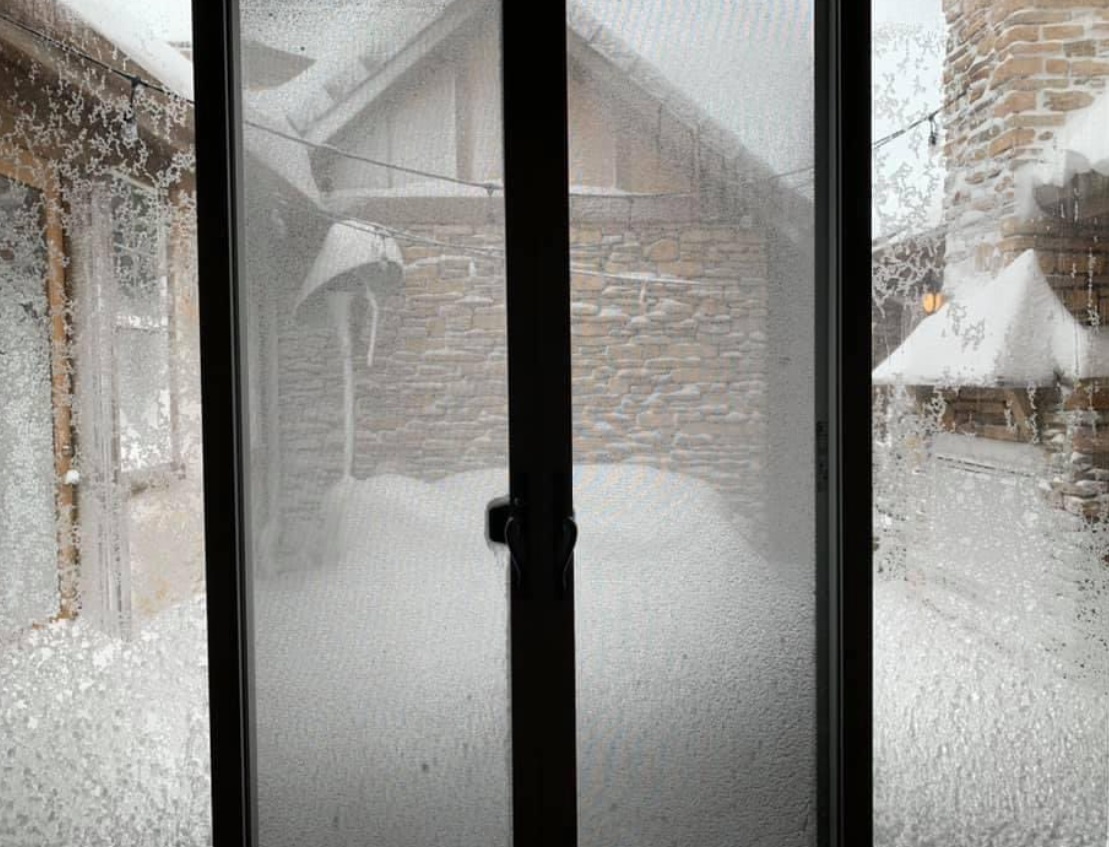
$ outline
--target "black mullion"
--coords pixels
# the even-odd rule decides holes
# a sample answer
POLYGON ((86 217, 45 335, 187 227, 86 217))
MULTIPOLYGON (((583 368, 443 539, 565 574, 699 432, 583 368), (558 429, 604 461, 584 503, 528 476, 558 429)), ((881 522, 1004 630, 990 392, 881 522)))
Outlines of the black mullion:
POLYGON ((837 303, 837 428, 835 468, 838 495, 839 609, 841 732, 842 828, 844 845, 873 844, 873 668, 872 583, 873 579, 871 373, 872 368, 871 287, 871 84, 870 3, 841 0, 839 7, 839 92, 835 101, 840 142, 839 179, 834 203, 839 215, 839 274, 832 291, 837 303))
POLYGON ((247 847, 255 842, 253 790, 252 668, 249 652, 250 618, 249 549, 245 473, 245 371, 240 325, 241 225, 239 109, 240 86, 236 63, 238 40, 238 0, 192 0, 197 176, 197 223, 206 571, 210 709, 213 840, 215 847, 247 847))
POLYGON ((576 732, 573 586, 567 534, 572 513, 571 470, 570 295, 566 19, 565 0, 538 3, 504 0, 502 7, 503 97, 508 349, 510 493, 513 519, 509 541, 516 560, 510 600, 510 692, 514 843, 519 847, 573 847, 577 841, 576 732))
POLYGON ((816 207, 817 361, 823 363, 816 380, 817 442, 818 762, 819 843, 839 847, 873 844, 872 727, 872 512, 871 452, 870 201, 870 3, 829 0, 816 4, 816 207))

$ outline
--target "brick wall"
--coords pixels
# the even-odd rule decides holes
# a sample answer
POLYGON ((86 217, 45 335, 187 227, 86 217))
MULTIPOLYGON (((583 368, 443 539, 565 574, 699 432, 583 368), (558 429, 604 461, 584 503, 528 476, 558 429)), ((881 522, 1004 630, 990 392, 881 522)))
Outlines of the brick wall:
MULTIPOLYGON (((1021 184, 1021 168, 1054 156, 1053 139, 1070 115, 1104 95, 1109 72, 1109 3, 1104 0, 943 0, 949 35, 944 78, 947 176, 945 206, 947 262, 995 272, 1031 247, 1059 298, 1078 319, 1091 325, 1104 323, 1109 314, 1109 231, 1092 210, 1109 197, 1099 176, 1081 175, 1056 194, 1029 196, 1029 187, 1021 184)), ((1104 515, 1109 484, 1109 450, 1099 432, 1109 423, 1104 392, 1091 383, 1037 392, 1037 427, 1021 425, 1016 393, 993 389, 965 389, 951 401, 949 427, 965 431, 969 426, 986 437, 1040 442, 1048 452, 1049 468, 1045 489, 1054 504, 1080 515, 1104 515)))
MULTIPOLYGON (((980 270, 997 270, 1029 247, 1037 247, 1046 272, 1076 313, 1085 308, 1087 298, 1065 290, 1086 289, 1090 240, 1082 225, 1050 211, 1018 209, 1017 184, 1020 167, 1038 160, 1070 113, 1089 105, 1104 92, 1109 70, 1109 4, 1103 0, 943 0, 948 27, 948 49, 944 77, 947 176, 945 214, 948 227, 947 256, 951 264, 969 260, 980 270)), ((1096 285, 1103 285, 1102 264, 1094 269, 1096 285)))
MULTIPOLYGON (((767 249, 762 235, 740 225, 642 223, 585 223, 572 230, 572 262, 583 272, 573 274, 572 304, 575 462, 642 462, 708 479, 729 495, 753 535, 764 523, 767 422, 767 249), (612 276, 630 274, 676 277, 699 285, 645 283, 612 276)), ((404 243, 404 289, 384 298, 373 367, 365 368, 366 331, 356 343, 356 477, 396 472, 429 480, 463 470, 507 464, 504 274, 501 260, 468 251, 503 247, 503 228, 496 224, 432 225, 405 223, 407 232, 459 248, 404 243)), ((292 319, 293 288, 278 292, 280 433, 285 547, 307 537, 327 488, 338 478, 342 468, 341 373, 338 346, 329 331, 300 326, 292 319)), ((278 273, 272 278, 291 280, 296 273, 278 273)))

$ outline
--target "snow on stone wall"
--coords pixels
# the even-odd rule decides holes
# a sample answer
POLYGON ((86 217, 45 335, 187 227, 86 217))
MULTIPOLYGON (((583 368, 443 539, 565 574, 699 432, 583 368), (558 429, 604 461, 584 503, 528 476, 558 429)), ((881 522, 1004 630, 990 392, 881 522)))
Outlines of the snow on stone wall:
MULTIPOLYGON (((737 513, 754 531, 762 525, 767 428, 767 256, 762 234, 737 225, 628 223, 576 225, 572 233, 572 263, 577 268, 572 285, 575 462, 642 462, 711 481, 735 503, 737 513), (703 284, 662 283, 624 278, 640 274, 703 284)), ((458 245, 458 249, 417 243, 404 244, 404 290, 384 298, 373 368, 356 367, 356 477, 393 472, 431 480, 456 471, 507 465, 507 423, 503 260, 479 251, 504 247, 501 225, 406 225, 415 236, 458 245)), ((338 347, 331 334, 293 323, 291 300, 300 281, 280 272, 284 287, 278 304, 280 429, 285 548, 316 522, 323 495, 342 470, 342 389, 338 347)))
MULTIPOLYGON (((944 97, 949 103, 942 115, 947 139, 944 150, 947 166, 945 218, 949 230, 947 248, 949 263, 969 262, 981 270, 997 270, 1029 246, 1046 246, 1029 243, 1037 228, 1028 229, 1017 195, 1020 169, 1056 155, 1052 141, 1074 111, 1090 106, 1104 91, 1109 72, 1109 10, 1104 3, 1079 0, 944 0, 949 46, 944 75, 944 97)), ((1084 257, 1090 239, 1080 239, 1076 245, 1051 245, 1056 249, 1040 252, 1046 259, 1053 254, 1074 252, 1084 257)), ((1060 273, 1069 273, 1071 262, 1063 258, 1060 273)), ((1057 231, 1050 234, 1057 238, 1071 234, 1057 231)))

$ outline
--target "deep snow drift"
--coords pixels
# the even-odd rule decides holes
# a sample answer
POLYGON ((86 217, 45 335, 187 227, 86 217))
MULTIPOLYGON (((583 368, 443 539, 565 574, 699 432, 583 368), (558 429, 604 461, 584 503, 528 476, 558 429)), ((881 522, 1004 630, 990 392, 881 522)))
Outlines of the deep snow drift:
MULTIPOLYGON (((395 476, 345 483, 329 499, 333 513, 322 529, 344 555, 256 583, 256 645, 262 845, 487 845, 508 843, 505 562, 484 546, 482 504, 504 489, 504 473, 466 473, 431 484, 395 476)), ((577 488, 581 802, 582 845, 796 845, 812 840, 812 565, 767 563, 734 531, 716 494, 703 483, 650 469, 624 466, 580 468, 577 488)), ((1092 637, 1103 625, 1101 593, 1076 591, 1086 562, 1080 542, 1068 547, 1026 481, 941 468, 913 478, 912 510, 882 542, 909 551, 876 587, 876 845, 1103 845, 1107 751, 1103 648, 1092 637)), ((57 625, 0 648, 0 732, 7 755, 0 770, 0 843, 7 845, 186 845, 207 843, 204 709, 203 604, 199 599, 163 613, 128 646, 94 635, 78 625, 57 625)))
MULTIPOLYGON (((309 570, 281 575, 259 588, 256 612, 261 841, 268 847, 372 842, 391 845, 488 845, 508 843, 506 672, 506 569, 483 542, 483 505, 506 487, 503 470, 461 474, 431 485, 392 475, 347 484, 328 499, 333 513, 322 535, 344 554, 309 570)), ((798 843, 811 828, 812 710, 812 583, 807 566, 777 575, 731 526, 724 504, 706 483, 638 466, 579 468, 576 502, 582 525, 577 557, 581 821, 582 845, 713 845, 798 843)))
POLYGON ((875 844, 902 847, 933 845, 1069 845, 1105 846, 1109 758, 1107 691, 1106 611, 1109 607, 1107 569, 1098 558, 1104 553, 1105 535, 1080 529, 1078 518, 1047 507, 1032 476, 975 470, 932 459, 904 478, 894 515, 879 515, 874 604, 875 682, 875 844))

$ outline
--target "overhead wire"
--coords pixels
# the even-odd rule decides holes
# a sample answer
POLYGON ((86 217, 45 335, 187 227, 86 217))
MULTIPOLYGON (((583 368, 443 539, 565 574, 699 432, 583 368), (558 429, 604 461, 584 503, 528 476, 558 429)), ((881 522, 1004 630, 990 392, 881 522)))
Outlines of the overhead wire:
MULTIPOLYGON (((309 148, 322 150, 341 157, 389 170, 484 190, 490 194, 504 189, 497 183, 473 181, 376 159, 325 143, 315 142, 251 120, 243 120, 247 125, 309 148)), ((132 87, 140 86, 195 106, 195 101, 174 92, 159 83, 119 69, 75 46, 67 43, 16 19, 4 12, 0 12, 0 19, 68 54, 73 55, 129 82, 132 87)), ((970 89, 965 87, 962 92, 950 98, 938 107, 899 129, 872 142, 872 149, 878 149, 925 123, 935 124, 936 117, 945 109, 966 95, 970 89)), ((628 199, 681 196, 693 196, 695 192, 665 192, 638 194, 613 194, 571 191, 572 196, 615 197, 628 199)), ((805 173, 815 169, 815 163, 763 177, 754 182, 762 183, 805 173)))
POLYGON ((28 34, 41 40, 68 54, 75 56, 123 79, 130 83, 132 87, 140 85, 173 98, 183 100, 192 105, 193 101, 174 92, 162 85, 144 78, 136 74, 131 74, 119 69, 75 46, 67 43, 16 19, 4 12, 0 12, 0 19, 28 34))
MULTIPOLYGON (((448 242, 389 226, 348 216, 342 216, 317 208, 310 211, 334 223, 412 243, 441 247, 487 258, 504 258, 504 250, 448 242)), ((0 11, 0 19, 66 53, 77 57, 127 81, 131 85, 130 96, 133 103, 135 89, 140 86, 195 105, 195 101, 174 92, 158 83, 115 67, 77 47, 55 38, 0 11)), ((502 188, 497 184, 471 181, 386 162, 346 151, 332 145, 315 142, 245 119, 244 123, 296 143, 381 167, 485 190, 489 193, 502 188)), ((722 284, 733 280, 720 278, 708 281, 630 274, 620 274, 579 266, 570 265, 572 273, 642 284, 650 283, 692 286, 722 284)), ((630 200, 647 197, 692 196, 692 192, 663 192, 639 194, 607 194, 603 192, 581 192, 581 196, 618 197, 630 200)))

